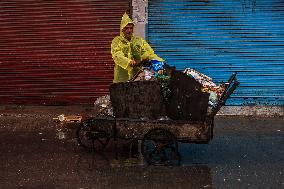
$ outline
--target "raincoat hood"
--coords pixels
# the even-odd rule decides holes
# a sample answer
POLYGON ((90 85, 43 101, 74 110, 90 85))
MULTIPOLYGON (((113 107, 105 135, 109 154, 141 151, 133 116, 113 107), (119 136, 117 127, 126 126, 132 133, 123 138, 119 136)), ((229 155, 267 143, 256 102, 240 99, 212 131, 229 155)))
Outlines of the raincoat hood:
POLYGON ((124 14, 121 21, 120 28, 120 36, 124 37, 123 31, 124 27, 128 25, 129 24, 133 24, 134 26, 134 23, 130 18, 127 13, 124 13, 124 14))

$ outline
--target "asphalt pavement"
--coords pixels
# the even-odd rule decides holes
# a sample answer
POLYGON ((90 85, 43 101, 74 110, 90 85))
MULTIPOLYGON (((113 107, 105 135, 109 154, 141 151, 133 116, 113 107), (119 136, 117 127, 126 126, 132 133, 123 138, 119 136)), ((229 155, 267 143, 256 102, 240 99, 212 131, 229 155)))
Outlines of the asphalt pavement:
POLYGON ((105 188, 139 188, 155 189, 164 188, 231 188, 268 188, 275 189, 284 188, 284 150, 283 146, 284 138, 284 117, 220 116, 215 117, 214 139, 208 144, 199 144, 179 143, 179 149, 181 156, 181 162, 179 166, 149 166, 145 164, 142 158, 130 158, 127 153, 122 150, 121 146, 117 146, 119 153, 114 154, 114 141, 103 153, 90 153, 78 146, 75 136, 74 129, 63 130, 55 125, 51 118, 61 113, 70 114, 92 114, 91 109, 78 107, 61 108, 51 107, 43 108, 35 106, 30 108, 22 107, 0 107, 0 189, 26 188, 37 189, 74 188, 81 189, 94 188, 98 189, 105 188))

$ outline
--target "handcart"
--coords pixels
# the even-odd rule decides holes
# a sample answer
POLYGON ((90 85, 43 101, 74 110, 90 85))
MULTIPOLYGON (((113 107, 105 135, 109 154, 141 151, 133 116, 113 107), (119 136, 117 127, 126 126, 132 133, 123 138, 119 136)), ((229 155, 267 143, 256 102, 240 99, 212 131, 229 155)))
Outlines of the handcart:
POLYGON ((162 98, 158 96, 160 88, 159 82, 155 81, 133 81, 125 83, 113 84, 110 88, 112 106, 113 106, 114 116, 111 116, 102 114, 90 117, 82 121, 77 130, 76 135, 78 143, 87 150, 99 151, 106 147, 111 139, 122 139, 139 141, 139 147, 144 158, 148 164, 170 164, 179 160, 178 146, 179 142, 186 143, 208 143, 213 137, 214 117, 239 84, 236 73, 232 74, 228 81, 225 84, 224 90, 217 103, 214 107, 208 108, 208 94, 198 93, 199 89, 194 85, 190 86, 185 89, 183 84, 179 83, 180 79, 184 75, 177 72, 175 86, 177 86, 176 91, 171 91, 176 95, 180 95, 179 100, 165 103, 162 98), (127 104, 120 100, 127 99, 127 104), (159 117, 162 111, 164 117, 159 117))

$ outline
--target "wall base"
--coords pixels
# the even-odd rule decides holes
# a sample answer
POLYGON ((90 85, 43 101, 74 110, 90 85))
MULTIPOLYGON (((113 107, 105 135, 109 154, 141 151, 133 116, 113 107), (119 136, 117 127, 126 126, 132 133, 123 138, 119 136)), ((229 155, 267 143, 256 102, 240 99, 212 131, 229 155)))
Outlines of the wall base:
POLYGON ((267 117, 276 116, 284 116, 284 106, 223 106, 217 114, 218 115, 228 115, 247 116, 269 116, 267 117))

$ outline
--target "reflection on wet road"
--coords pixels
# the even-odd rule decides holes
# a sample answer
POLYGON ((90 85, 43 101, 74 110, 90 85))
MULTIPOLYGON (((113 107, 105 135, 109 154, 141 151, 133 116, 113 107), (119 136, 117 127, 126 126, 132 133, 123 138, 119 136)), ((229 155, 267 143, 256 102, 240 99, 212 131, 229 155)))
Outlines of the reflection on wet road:
POLYGON ((181 165, 175 167, 153 166, 147 166, 143 164, 143 159, 139 158, 129 158, 127 152, 123 150, 120 145, 118 154, 114 154, 114 146, 112 142, 105 152, 97 153, 88 153, 78 146, 71 130, 62 138, 62 133, 58 134, 55 129, 12 129, 2 128, 0 131, 0 163, 0 188, 4 189, 21 188, 46 188, 50 189, 57 188, 139 188, 199 188, 284 188, 284 160, 284 150, 283 146, 284 138, 283 132, 257 132, 233 132, 219 131, 215 134, 215 138, 208 144, 179 144, 179 148, 182 158, 181 165))

